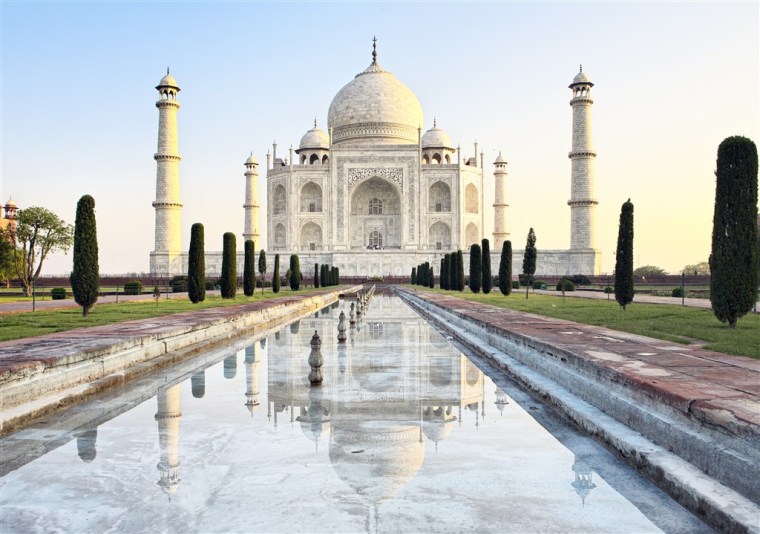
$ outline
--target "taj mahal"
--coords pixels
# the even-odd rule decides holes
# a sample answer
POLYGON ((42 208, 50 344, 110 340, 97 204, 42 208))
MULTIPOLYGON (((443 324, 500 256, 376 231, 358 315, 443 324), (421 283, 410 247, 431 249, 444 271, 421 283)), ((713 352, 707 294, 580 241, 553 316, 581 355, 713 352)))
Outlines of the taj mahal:
MULTIPOLYGON (((301 265, 328 264, 340 268, 342 276, 407 276, 413 267, 427 260, 436 267, 443 254, 460 249, 464 252, 484 238, 491 239, 492 263, 497 269, 503 241, 509 240, 507 162, 500 153, 494 162, 493 234, 484 234, 484 156, 476 142, 470 155, 452 143, 450 136, 434 122, 425 133, 422 107, 416 95, 399 79, 379 64, 374 41, 371 64, 339 90, 329 106, 326 131, 316 124, 302 136, 298 147, 278 156, 276 142, 266 156, 267 254, 299 254, 301 265)), ((594 212, 598 202, 595 197, 591 113, 591 82, 582 69, 571 82, 573 112, 569 211, 570 248, 566 250, 539 250, 536 274, 599 274, 602 252, 596 248, 594 212)), ((186 274, 188 253, 181 245, 181 202, 179 196, 179 162, 177 122, 179 85, 168 71, 157 86, 159 117, 155 211, 155 249, 150 255, 150 273, 186 274)), ((245 162, 244 226, 241 238, 260 244, 258 187, 259 165, 253 153, 245 162)), ((221 272, 221 252, 206 252, 206 269, 209 274, 221 272)), ((523 235, 513 241, 515 269, 521 266, 523 235)), ((238 252, 238 273, 243 271, 243 253, 238 252)), ((288 260, 280 261, 284 273, 288 260)))

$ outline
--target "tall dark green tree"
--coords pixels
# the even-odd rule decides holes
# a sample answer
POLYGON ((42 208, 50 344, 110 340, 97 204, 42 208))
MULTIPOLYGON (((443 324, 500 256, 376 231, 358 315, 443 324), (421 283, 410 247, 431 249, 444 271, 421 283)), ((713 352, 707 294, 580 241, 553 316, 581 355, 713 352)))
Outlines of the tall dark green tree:
POLYGON ((533 228, 531 227, 528 234, 523 259, 523 272, 526 282, 526 300, 528 297, 528 290, 532 284, 533 276, 535 273, 537 260, 536 237, 533 228))
POLYGON ((470 290, 474 293, 479 293, 482 285, 482 253, 480 245, 476 244, 472 244, 470 250, 469 277, 469 284, 470 290))
POLYGON ((299 290, 300 286, 301 276, 300 265, 300 261, 298 255, 294 254, 290 256, 290 277, 289 282, 290 286, 293 291, 299 290))
POLYGON ((77 205, 74 235, 73 266, 70 281, 75 301, 82 307, 83 316, 87 316, 89 311, 98 299, 99 285, 99 273, 98 250, 95 213, 94 211, 95 201, 90 195, 85 195, 80 198, 77 205))
POLYGON ((235 298, 237 287, 236 242, 235 234, 231 232, 227 232, 223 234, 222 270, 220 282, 221 286, 221 296, 225 299, 231 299, 235 298))
POLYGON ((262 294, 264 290, 265 272, 266 274, 267 265, 266 254, 263 248, 259 255, 258 265, 258 269, 261 279, 261 288, 262 294))
POLYGON ((493 278, 491 266, 490 247, 490 241, 485 237, 482 241, 482 290, 484 294, 489 294, 493 286, 493 278))
POLYGON ((503 243, 499 268, 499 288, 502 294, 506 296, 510 295, 512 291, 512 250, 511 241, 505 240, 503 243))
POLYGON ((458 250, 456 255, 457 271, 457 285, 456 290, 460 291, 464 291, 465 285, 465 280, 463 260, 463 254, 461 250, 458 250))
POLYGON ((314 287, 316 288, 320 288, 319 264, 315 263, 314 268, 314 287))
POLYGON ((435 286, 434 273, 434 268, 430 267, 428 274, 428 287, 430 288, 434 288, 435 286))
POLYGON ((204 226, 200 223, 194 223, 191 228, 191 237, 188 258, 188 296, 192 303, 204 302, 206 293, 205 260, 204 226))
POLYGON ((446 289, 446 282, 445 278, 446 272, 446 264, 447 260, 445 256, 440 259, 439 276, 439 287, 442 289, 446 289))
POLYGON ((447 290, 456 290, 456 280, 457 276, 456 271, 456 254, 457 253, 453 252, 448 254, 447 277, 447 290))
POLYGON ((615 279, 614 290, 616 300, 625 311, 627 304, 632 303, 634 296, 633 263, 634 218, 634 207, 629 198, 621 208, 617 245, 615 271, 615 279))
POLYGON ((279 254, 276 254, 275 257, 273 270, 272 281, 271 285, 273 293, 279 293, 281 285, 280 274, 280 259, 279 254))
POLYGON ((727 137, 719 146, 717 158, 715 207, 714 211, 711 254, 709 259, 711 274, 710 295, 713 312, 721 322, 727 322, 730 328, 735 328, 737 320, 751 310, 757 298, 758 280, 757 204, 758 200, 758 157, 756 145, 750 139, 740 136, 727 137))
POLYGON ((244 293, 247 296, 253 296, 255 289, 255 244, 253 240, 246 240, 244 243, 244 273, 243 277, 244 293))
POLYGON ((411 275, 410 279, 410 283, 413 285, 415 285, 417 280, 417 269, 416 267, 412 267, 411 275))

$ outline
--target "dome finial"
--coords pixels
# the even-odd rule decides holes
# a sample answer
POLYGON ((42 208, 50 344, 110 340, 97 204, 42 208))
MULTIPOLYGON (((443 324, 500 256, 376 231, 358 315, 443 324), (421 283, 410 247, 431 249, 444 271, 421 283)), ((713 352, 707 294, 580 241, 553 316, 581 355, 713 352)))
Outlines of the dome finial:
POLYGON ((318 127, 317 126, 317 120, 315 116, 314 121, 314 128, 318 127))
POLYGON ((434 123, 433 127, 436 128, 437 126, 437 119, 438 118, 434 117, 434 123))
POLYGON ((168 65, 167 67, 167 75, 171 74, 170 73, 170 69, 168 65))
POLYGON ((373 59, 373 63, 374 65, 377 61, 377 56, 376 43, 377 41, 376 36, 373 36, 373 50, 372 55, 373 59))
POLYGON ((582 64, 580 64, 580 71, 582 74, 582 64))

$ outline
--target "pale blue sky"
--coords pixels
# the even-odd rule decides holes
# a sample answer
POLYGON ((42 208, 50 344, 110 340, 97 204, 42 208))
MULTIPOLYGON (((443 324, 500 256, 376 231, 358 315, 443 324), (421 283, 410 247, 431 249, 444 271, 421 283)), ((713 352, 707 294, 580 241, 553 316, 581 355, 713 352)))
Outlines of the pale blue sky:
MULTIPOLYGON (((378 36, 379 62, 418 94, 425 114, 425 130, 435 118, 469 157, 476 138, 488 161, 485 195, 488 238, 492 222, 492 162, 500 150, 509 162, 509 224, 514 248, 523 248, 529 226, 536 228, 538 249, 569 247, 569 221, 571 114, 569 85, 581 62, 593 82, 599 237, 604 271, 612 271, 620 205, 630 196, 635 205, 635 264, 656 264, 672 271, 708 257, 713 206, 715 154, 721 139, 738 133, 759 141, 759 3, 277 3, 238 2, 44 3, 4 1, 0 6, 2 18, 2 203, 11 195, 21 207, 41 204, 73 223, 77 198, 90 193, 96 200, 102 273, 147 272, 149 251, 153 248, 157 111, 155 86, 169 65, 180 86, 179 130, 184 247, 188 246, 191 223, 204 222, 208 250, 220 250, 224 231, 243 232, 244 161, 252 149, 261 163, 260 198, 264 205, 264 156, 276 138, 280 156, 297 143, 315 118, 324 129, 331 98, 371 61, 371 38, 378 36)), ((49 260, 43 274, 70 272, 72 255, 57 254, 49 260)))

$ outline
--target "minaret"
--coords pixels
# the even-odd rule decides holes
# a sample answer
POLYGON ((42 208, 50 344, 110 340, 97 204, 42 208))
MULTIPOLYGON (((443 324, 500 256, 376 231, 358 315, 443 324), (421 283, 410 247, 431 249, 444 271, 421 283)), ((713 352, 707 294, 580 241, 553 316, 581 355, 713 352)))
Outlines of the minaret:
POLYGON ((567 202, 571 209, 571 249, 596 249, 595 226, 595 209, 598 203, 595 197, 595 180, 594 165, 596 154, 592 147, 592 133, 591 110, 593 102, 590 96, 590 89, 594 85, 583 72, 581 64, 580 71, 569 86, 574 94, 570 102, 573 111, 572 149, 569 155, 571 162, 571 199, 567 202))
POLYGON ((167 388, 160 388, 157 394, 158 408, 155 419, 158 423, 160 455, 160 461, 157 467, 160 472, 160 479, 158 484, 166 495, 170 496, 176 492, 180 480, 178 472, 179 466, 179 428, 181 415, 180 408, 180 384, 167 388))
POLYGON ((158 146, 154 158, 157 164, 156 187, 156 199, 152 204, 155 209, 155 248, 151 256, 150 272, 155 275, 174 274, 184 274, 181 259, 181 234, 180 221, 182 205, 179 198, 179 170, 180 156, 178 150, 177 125, 177 112, 181 105, 177 101, 177 93, 181 90, 167 68, 167 73, 156 87, 160 96, 155 105, 159 110, 158 146))
POLYGON ((261 248, 263 243, 259 243, 260 233, 259 235, 258 212, 259 207, 258 202, 258 164, 252 152, 250 156, 245 162, 246 169, 245 174, 246 179, 245 202, 244 206, 245 214, 243 237, 244 241, 251 240, 261 248))
POLYGON ((494 162, 495 200, 493 205, 494 209, 494 213, 493 250, 500 253, 504 241, 509 239, 508 225, 507 220, 507 195, 506 182, 507 172, 506 168, 507 162, 503 159, 501 151, 494 162))

